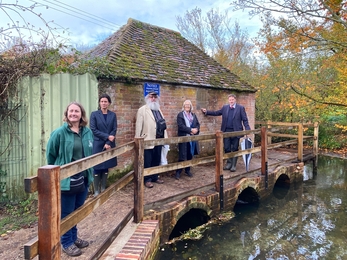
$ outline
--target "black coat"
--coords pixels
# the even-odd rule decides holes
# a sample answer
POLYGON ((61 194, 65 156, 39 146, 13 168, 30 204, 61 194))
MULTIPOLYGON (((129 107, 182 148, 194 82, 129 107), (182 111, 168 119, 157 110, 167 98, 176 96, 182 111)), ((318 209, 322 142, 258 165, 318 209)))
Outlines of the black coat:
MULTIPOLYGON (((183 111, 181 111, 177 116, 178 136, 185 136, 191 132, 191 128, 198 128, 198 131, 196 135, 198 135, 200 130, 200 124, 196 115, 197 114, 192 113, 193 117, 192 125, 191 127, 187 127, 185 121, 183 111)), ((179 160, 182 161, 187 160, 187 144, 189 143, 179 143, 179 160)), ((195 140, 196 145, 195 146, 194 152, 193 156, 199 154, 199 143, 195 140)))
MULTIPOLYGON (((115 136, 117 131, 117 118, 115 113, 111 111, 107 110, 107 121, 105 121, 104 116, 101 110, 98 110, 91 113, 90 120, 90 127, 93 133, 93 154, 99 153, 99 152, 103 151, 104 145, 107 144, 113 148, 116 146, 116 142, 110 142, 107 138, 111 135, 115 136)), ((99 170, 112 168, 117 166, 117 158, 113 158, 93 167, 94 169, 99 170)))

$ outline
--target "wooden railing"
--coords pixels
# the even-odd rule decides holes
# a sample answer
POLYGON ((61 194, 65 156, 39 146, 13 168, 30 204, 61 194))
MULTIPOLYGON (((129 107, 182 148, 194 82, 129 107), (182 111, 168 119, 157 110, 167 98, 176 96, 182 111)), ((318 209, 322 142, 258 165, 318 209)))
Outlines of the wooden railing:
POLYGON ((220 182, 223 178, 223 160, 229 158, 251 153, 261 153, 261 171, 262 175, 267 175, 267 150, 294 144, 298 144, 298 161, 303 161, 303 146, 304 140, 313 140, 313 155, 318 156, 318 123, 311 124, 293 123, 255 122, 263 125, 260 129, 227 133, 218 131, 214 134, 210 134, 194 136, 176 137, 146 141, 142 138, 135 138, 134 141, 62 166, 47 165, 39 168, 37 176, 25 178, 25 190, 29 193, 38 192, 38 236, 24 245, 24 259, 31 259, 38 255, 42 259, 60 259, 61 249, 60 236, 77 224, 105 202, 116 192, 134 180, 134 206, 119 225, 111 233, 109 237, 100 249, 90 259, 98 259, 117 236, 129 220, 133 217, 136 224, 142 221, 144 214, 144 187, 143 176, 162 173, 182 168, 215 162, 215 190, 220 192, 220 182), (107 160, 123 154, 132 150, 135 154, 134 169, 107 189, 103 193, 87 202, 81 207, 68 216, 61 220, 60 198, 60 180, 85 170, 107 160), (153 145, 176 144, 190 141, 215 142, 215 155, 196 158, 187 161, 177 162, 144 169, 144 145, 153 145), (261 145, 250 149, 224 154, 223 147, 223 138, 235 136, 254 135, 260 134, 261 145), (273 126, 278 126, 282 129, 290 129, 297 128, 297 134, 281 134, 279 129, 273 126), (292 139, 278 143, 272 143, 270 138, 275 136, 292 139), (309 127, 314 127, 314 136, 304 136, 304 130, 309 127))

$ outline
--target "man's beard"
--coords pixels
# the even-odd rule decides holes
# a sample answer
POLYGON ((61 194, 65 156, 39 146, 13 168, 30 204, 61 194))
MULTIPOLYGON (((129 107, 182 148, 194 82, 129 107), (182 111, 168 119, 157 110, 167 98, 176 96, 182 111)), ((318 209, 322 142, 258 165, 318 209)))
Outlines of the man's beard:
POLYGON ((150 109, 152 110, 159 111, 160 107, 160 105, 158 101, 152 102, 151 100, 147 100, 147 102, 146 102, 150 109))

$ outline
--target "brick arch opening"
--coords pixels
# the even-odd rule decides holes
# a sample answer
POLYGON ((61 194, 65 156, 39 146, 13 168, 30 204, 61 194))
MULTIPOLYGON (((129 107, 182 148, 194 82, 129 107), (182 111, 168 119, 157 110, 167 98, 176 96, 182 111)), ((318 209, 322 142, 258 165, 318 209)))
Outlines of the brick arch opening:
POLYGON ((282 199, 286 196, 289 191, 290 187, 290 178, 285 174, 281 174, 277 179, 275 184, 273 188, 273 195, 278 199, 282 199))
POLYGON ((206 223, 210 220, 210 216, 208 215, 207 211, 204 210, 199 208, 192 208, 182 216, 180 217, 172 231, 169 237, 169 240, 174 239, 172 238, 178 237, 190 229, 193 229, 206 223))
POLYGON ((260 201, 260 197, 256 190, 252 187, 247 187, 241 191, 237 199, 234 207, 234 211, 235 213, 239 211, 240 210, 244 210, 245 207, 252 208, 258 208, 260 201))

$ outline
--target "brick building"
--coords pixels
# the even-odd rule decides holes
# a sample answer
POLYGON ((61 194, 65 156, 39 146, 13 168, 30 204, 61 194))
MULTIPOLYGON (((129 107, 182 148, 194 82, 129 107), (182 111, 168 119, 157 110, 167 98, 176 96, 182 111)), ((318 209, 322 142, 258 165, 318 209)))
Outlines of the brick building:
MULTIPOLYGON (((255 89, 225 68, 175 31, 141 22, 130 18, 127 23, 116 32, 93 49, 87 55, 91 58, 102 58, 107 60, 112 77, 99 77, 99 92, 110 94, 112 101, 111 110, 116 112, 118 120, 118 129, 116 137, 117 145, 126 143, 133 140, 135 133, 135 121, 137 109, 144 104, 144 83, 157 86, 160 90, 161 108, 167 123, 169 136, 177 136, 176 116, 181 111, 183 102, 187 99, 191 100, 201 125, 200 134, 212 133, 220 129, 221 117, 205 117, 199 109, 203 107, 214 110, 227 103, 227 95, 232 93, 237 96, 237 102, 245 106, 251 128, 254 128, 255 100, 255 89)), ((130 167, 134 157, 130 154, 119 158, 118 168, 130 167)), ((177 155, 177 147, 170 146, 169 161, 176 161, 177 155)), ((201 147, 201 152, 214 152, 212 144, 204 143, 201 147)))

